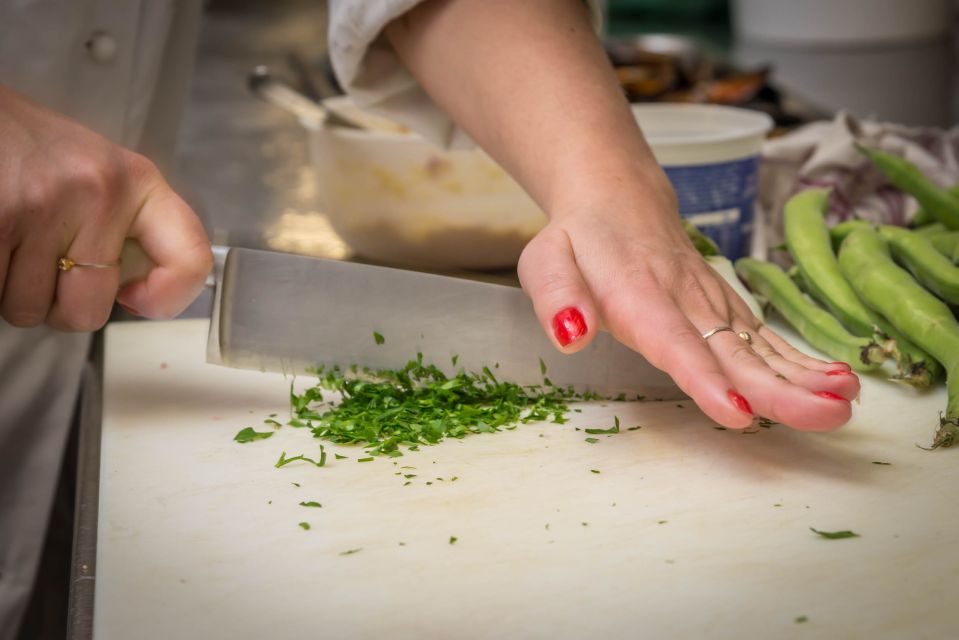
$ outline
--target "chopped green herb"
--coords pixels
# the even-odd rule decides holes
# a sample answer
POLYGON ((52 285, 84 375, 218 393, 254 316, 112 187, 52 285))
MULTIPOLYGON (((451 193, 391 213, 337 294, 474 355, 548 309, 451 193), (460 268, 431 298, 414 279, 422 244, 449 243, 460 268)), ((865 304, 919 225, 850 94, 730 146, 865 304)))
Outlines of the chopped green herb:
POLYGON ((348 459, 348 456, 343 455, 336 453, 334 455, 336 460, 343 459, 348 459))
POLYGON ((251 427, 246 427, 238 432, 234 437, 234 441, 241 443, 246 443, 271 437, 274 433, 273 431, 263 432, 257 432, 251 427))
POLYGON ((598 470, 594 469, 590 469, 590 472, 594 474, 599 474, 602 473, 598 470))
POLYGON ((374 458, 372 457, 365 457, 361 458, 359 458, 358 457, 357 462, 368 462, 373 461, 374 458))
POLYGON ((800 615, 802 616, 798 616, 794 619, 794 623, 799 624, 804 623, 808 621, 808 617, 805 615, 800 615))
POLYGON ((539 357, 539 363, 541 373, 544 377, 547 372, 547 367, 543 359, 539 357))
POLYGON ((453 482, 457 481, 458 480, 458 476, 453 476, 450 481, 453 482))
POLYGON ((292 485, 298 488, 301 487, 300 483, 295 482, 291 482, 292 485))
POLYGON ((303 529, 308 531, 311 527, 310 523, 305 522, 301 522, 297 525, 299 526, 303 529))
POLYGON ((584 440, 588 443, 592 444, 596 443, 600 440, 599 439, 594 437, 588 437, 584 440))
POLYGON ((301 501, 298 506, 309 507, 322 507, 322 506, 319 502, 313 501, 301 501))
POLYGON ((615 397, 614 401, 620 402, 624 402, 626 401, 626 397, 625 393, 621 393, 615 397))
POLYGON ((846 530, 829 532, 818 530, 809 526, 810 530, 824 538, 831 539, 841 539, 859 537, 859 534, 852 531, 846 530))
POLYGON ((782 506, 781 503, 776 503, 771 506, 775 507, 780 507, 782 506))
POLYGON ((421 444, 435 444, 446 438, 460 438, 477 433, 489 433, 512 428, 519 424, 542 421, 565 422, 569 401, 579 398, 572 389, 545 388, 537 385, 525 386, 499 381, 487 366, 480 375, 461 371, 454 376, 448 376, 435 366, 424 364, 422 354, 418 355, 402 369, 367 372, 359 376, 347 375, 337 368, 313 371, 319 376, 316 386, 298 394, 291 388, 291 406, 294 418, 309 421, 313 436, 341 444, 361 444, 367 447, 367 456, 400 455, 399 447, 404 446, 414 452, 421 444), (337 405, 323 402, 323 391, 334 392, 342 398, 337 405))
POLYGON ((549 531, 550 525, 551 524, 547 523, 545 525, 545 530, 548 531, 549 531))
POLYGON ((339 555, 344 556, 351 555, 357 553, 363 549, 361 548, 356 548, 354 549, 350 549, 339 553, 339 555))
POLYGON ((580 524, 584 527, 586 527, 590 524, 587 522, 583 522, 580 524))
POLYGON ((450 536, 449 540, 449 544, 452 545, 453 545, 457 542, 458 538, 455 536, 450 536))
POLYGON ((385 343, 385 339, 382 334, 379 333, 375 331, 373 333, 374 340, 377 345, 381 345, 385 343))
POLYGON ((312 464, 318 467, 321 467, 325 465, 326 458, 326 454, 321 444, 321 454, 319 460, 315 460, 302 454, 287 458, 285 450, 282 452, 280 457, 275 464, 275 468, 280 468, 292 462, 301 460, 312 464))
POLYGON ((660 520, 656 523, 659 524, 661 524, 660 525, 668 523, 668 520, 660 520))
POLYGON ((276 420, 272 418, 268 418, 264 420, 264 424, 270 425, 276 427, 274 428, 279 428, 283 425, 282 424, 276 420))
POLYGON ((614 416, 614 426, 606 429, 598 428, 589 428, 585 429, 585 433, 593 435, 605 435, 619 433, 620 429, 620 423, 619 418, 614 416))
POLYGON ((873 461, 872 464, 877 465, 888 466, 892 464, 891 462, 881 461, 873 461))

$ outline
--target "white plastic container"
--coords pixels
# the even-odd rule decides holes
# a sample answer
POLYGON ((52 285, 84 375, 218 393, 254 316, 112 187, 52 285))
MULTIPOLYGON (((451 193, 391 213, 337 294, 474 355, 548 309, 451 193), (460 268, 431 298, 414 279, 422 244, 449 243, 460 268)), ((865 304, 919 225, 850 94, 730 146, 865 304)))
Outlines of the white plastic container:
MULTIPOLYGON (((311 154, 317 170, 324 208, 336 232, 362 257, 391 264, 446 269, 490 269, 514 267, 525 244, 541 229, 548 219, 509 175, 480 150, 448 151, 435 147, 414 134, 371 120, 372 130, 332 128, 304 121, 310 135, 311 154)), ((655 153, 676 187, 682 211, 719 243, 726 255, 734 258, 747 252, 757 182, 758 154, 762 138, 773 122, 765 114, 715 105, 638 105, 633 109, 655 153)), ((343 110, 342 100, 333 108, 343 110)))
POLYGON ((952 30, 953 0, 735 0, 732 7, 734 31, 737 39, 778 46, 845 48, 878 44, 905 43, 941 38, 952 30))
POLYGON ((734 259, 748 254, 753 226, 753 205, 757 194, 759 158, 762 141, 774 123, 767 114, 756 111, 713 105, 667 104, 633 105, 633 111, 658 161, 662 165, 676 192, 681 214, 714 240, 727 258, 734 259))

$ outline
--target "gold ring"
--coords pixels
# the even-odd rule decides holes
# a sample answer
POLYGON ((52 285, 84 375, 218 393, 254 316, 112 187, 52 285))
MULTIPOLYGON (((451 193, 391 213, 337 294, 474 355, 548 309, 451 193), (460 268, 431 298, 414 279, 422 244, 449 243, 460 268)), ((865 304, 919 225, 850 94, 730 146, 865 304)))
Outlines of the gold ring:
POLYGON ((121 264, 119 261, 108 263, 86 263, 78 262, 68 257, 62 257, 58 259, 57 268, 61 271, 69 271, 74 268, 82 268, 105 269, 117 267, 121 264))
POLYGON ((746 331, 741 331, 736 335, 748 344, 752 344, 752 338, 750 333, 746 331))
POLYGON ((734 331, 731 327, 727 325, 722 325, 713 328, 702 334, 703 339, 706 340, 711 337, 717 333, 724 331, 734 331))

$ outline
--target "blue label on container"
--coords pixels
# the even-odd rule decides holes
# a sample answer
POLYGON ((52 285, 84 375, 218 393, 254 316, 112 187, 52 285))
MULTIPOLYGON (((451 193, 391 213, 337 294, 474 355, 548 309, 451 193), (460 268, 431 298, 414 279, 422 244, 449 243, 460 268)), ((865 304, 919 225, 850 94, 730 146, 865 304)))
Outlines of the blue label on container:
POLYGON ((746 159, 729 162, 682 166, 665 166, 664 169, 677 195, 680 213, 718 244, 723 254, 733 260, 749 253, 752 228, 753 208, 758 182, 758 157, 754 156, 746 159))

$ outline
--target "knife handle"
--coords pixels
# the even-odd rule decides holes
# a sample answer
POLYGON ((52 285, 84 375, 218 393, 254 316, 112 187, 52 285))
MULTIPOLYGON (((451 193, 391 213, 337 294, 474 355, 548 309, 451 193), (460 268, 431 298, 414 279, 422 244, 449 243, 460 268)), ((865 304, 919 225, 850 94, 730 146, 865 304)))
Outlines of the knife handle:
MULTIPOLYGON (((120 264, 120 283, 121 287, 133 282, 146 279, 153 268, 158 265, 148 255, 140 243, 136 239, 127 238, 124 242, 121 253, 120 264)), ((206 281, 206 286, 211 287, 215 286, 218 269, 225 259, 228 248, 223 246, 213 245, 212 249, 214 256, 214 266, 206 281)))

